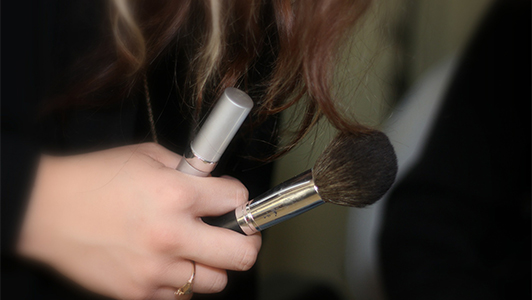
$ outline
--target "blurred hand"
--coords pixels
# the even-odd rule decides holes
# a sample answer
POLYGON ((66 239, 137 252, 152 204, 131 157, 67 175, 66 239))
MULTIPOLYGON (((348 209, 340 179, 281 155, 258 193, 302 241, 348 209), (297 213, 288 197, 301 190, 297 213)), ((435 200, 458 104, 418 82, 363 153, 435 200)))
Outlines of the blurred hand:
POLYGON ((175 299, 173 293, 187 282, 193 270, 192 260, 196 262, 196 275, 194 283, 194 293, 214 293, 223 290, 227 282, 226 270, 247 270, 254 264, 261 244, 260 235, 245 236, 226 229, 217 228, 204 224, 199 217, 221 215, 248 201, 247 190, 240 182, 232 178, 194 177, 174 170, 181 157, 156 144, 140 144, 80 155, 64 157, 43 156, 24 222, 19 242, 19 251, 24 255, 48 264, 76 282, 93 291, 111 297, 123 299, 175 299))

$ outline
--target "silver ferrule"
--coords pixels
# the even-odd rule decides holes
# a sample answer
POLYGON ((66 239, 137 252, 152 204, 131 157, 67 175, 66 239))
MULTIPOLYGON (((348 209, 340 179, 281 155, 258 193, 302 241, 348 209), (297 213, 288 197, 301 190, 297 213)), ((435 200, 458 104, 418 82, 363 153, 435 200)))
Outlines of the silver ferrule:
POLYGON ((280 184, 254 199, 239 207, 235 211, 235 216, 240 227, 246 235, 250 235, 256 232, 261 231, 276 224, 296 216, 324 203, 318 193, 312 177, 312 171, 309 170, 291 179, 280 184))
POLYGON ((212 162, 204 159, 197 155, 191 147, 188 147, 184 154, 182 159, 176 169, 182 172, 192 175, 196 176, 205 177, 209 175, 212 170, 217 166, 217 162, 212 162))

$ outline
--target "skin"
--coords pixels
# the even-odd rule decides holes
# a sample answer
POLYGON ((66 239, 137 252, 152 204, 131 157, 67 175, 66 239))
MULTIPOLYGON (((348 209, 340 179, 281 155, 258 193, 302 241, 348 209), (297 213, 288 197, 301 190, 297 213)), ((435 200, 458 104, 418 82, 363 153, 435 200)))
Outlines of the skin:
MULTIPOLYGON (((156 144, 139 144, 86 154, 62 157, 43 156, 39 165, 38 174, 20 235, 18 250, 24 256, 46 263, 89 290, 108 296, 121 299, 175 299, 174 292, 186 283, 192 272, 192 261, 196 261, 196 274, 193 291, 197 293, 215 293, 223 290, 227 282, 226 270, 248 270, 255 263, 261 244, 261 235, 246 236, 224 229, 210 226, 202 222, 200 217, 220 215, 233 209, 248 200, 248 192, 241 182, 233 178, 195 177, 174 170, 182 157, 156 144)), ((183 296, 179 299, 187 299, 192 296, 183 296)))

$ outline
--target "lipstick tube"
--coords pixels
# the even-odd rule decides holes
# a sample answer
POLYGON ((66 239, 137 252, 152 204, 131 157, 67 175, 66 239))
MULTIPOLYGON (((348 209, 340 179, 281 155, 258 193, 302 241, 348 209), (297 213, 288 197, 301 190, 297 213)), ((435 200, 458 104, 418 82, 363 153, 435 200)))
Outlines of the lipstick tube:
POLYGON ((241 90, 234 88, 227 88, 222 95, 204 123, 202 127, 188 147, 176 169, 179 171, 195 176, 206 177, 216 166, 220 158, 253 107, 253 102, 249 96, 241 90))

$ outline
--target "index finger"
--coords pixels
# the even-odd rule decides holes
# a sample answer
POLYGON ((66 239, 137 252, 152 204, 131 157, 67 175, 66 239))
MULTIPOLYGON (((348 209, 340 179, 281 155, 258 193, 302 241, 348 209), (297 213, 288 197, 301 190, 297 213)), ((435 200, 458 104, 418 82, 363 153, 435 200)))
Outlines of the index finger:
POLYGON ((192 206, 192 211, 195 215, 200 217, 209 216, 217 216, 228 212, 248 201, 249 194, 247 188, 239 181, 233 178, 221 177, 195 177, 190 179, 190 183, 194 185, 196 194, 194 202, 192 206))

